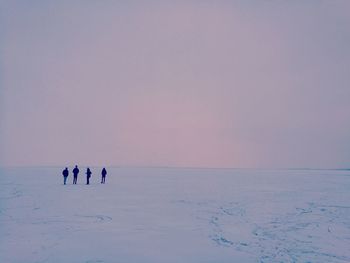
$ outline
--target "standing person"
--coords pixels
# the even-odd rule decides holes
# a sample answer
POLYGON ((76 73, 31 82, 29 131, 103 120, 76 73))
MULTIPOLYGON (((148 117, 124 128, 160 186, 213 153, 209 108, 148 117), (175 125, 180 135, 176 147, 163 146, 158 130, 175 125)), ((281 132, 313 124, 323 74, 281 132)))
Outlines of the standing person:
POLYGON ((89 180, 91 176, 92 172, 91 172, 90 168, 87 168, 87 173, 86 171, 87 179, 87 183, 85 184, 89 185, 89 180))
POLYGON ((77 179, 79 171, 78 166, 76 165, 72 172, 73 172, 74 177, 73 178, 73 184, 77 184, 77 179))
POLYGON ((105 180, 107 172, 105 168, 103 168, 101 173, 102 175, 101 184, 105 184, 105 180))
POLYGON ((66 185, 67 178, 69 174, 68 168, 66 167, 62 172, 64 179, 64 185, 66 185))

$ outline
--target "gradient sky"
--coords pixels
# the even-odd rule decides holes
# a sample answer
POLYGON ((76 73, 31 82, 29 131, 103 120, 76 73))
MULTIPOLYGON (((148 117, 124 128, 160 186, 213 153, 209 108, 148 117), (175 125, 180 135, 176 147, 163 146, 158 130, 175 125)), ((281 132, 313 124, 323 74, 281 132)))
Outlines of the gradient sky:
POLYGON ((224 1, 8 1, 0 1, 0 166, 89 164, 94 165, 178 166, 207 167, 250 167, 255 168, 288 167, 339 168, 350 167, 350 0, 224 1))

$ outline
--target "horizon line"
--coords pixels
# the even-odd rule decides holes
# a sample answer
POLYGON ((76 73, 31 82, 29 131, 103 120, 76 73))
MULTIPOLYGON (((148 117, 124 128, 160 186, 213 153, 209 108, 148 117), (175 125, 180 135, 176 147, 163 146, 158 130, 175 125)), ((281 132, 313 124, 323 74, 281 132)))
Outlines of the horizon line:
MULTIPOLYGON (((189 166, 163 166, 131 165, 89 165, 81 164, 80 167, 94 167, 99 168, 97 167, 120 168, 134 168, 139 169, 143 168, 154 169, 192 169, 215 170, 350 170, 350 168, 326 168, 304 167, 259 167, 261 168, 255 167, 211 167, 189 166)), ((0 165, 0 169, 3 168, 53 168, 64 167, 75 166, 73 165, 0 165)))

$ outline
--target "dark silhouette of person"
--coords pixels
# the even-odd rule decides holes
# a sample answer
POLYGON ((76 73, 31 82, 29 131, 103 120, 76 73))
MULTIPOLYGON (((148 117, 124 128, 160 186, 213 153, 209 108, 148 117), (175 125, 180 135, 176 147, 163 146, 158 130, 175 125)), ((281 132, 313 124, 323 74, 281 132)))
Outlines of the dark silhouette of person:
POLYGON ((68 168, 66 167, 62 172, 64 179, 64 185, 66 185, 67 178, 69 174, 68 168))
POLYGON ((103 167, 101 174, 102 175, 101 184, 105 184, 105 180, 107 173, 106 169, 104 168, 103 167))
POLYGON ((92 172, 91 172, 90 168, 87 168, 87 173, 86 171, 87 179, 87 183, 85 184, 89 185, 89 180, 91 176, 92 172))
POLYGON ((73 184, 77 184, 77 180, 79 171, 78 166, 76 165, 72 172, 73 172, 73 184))

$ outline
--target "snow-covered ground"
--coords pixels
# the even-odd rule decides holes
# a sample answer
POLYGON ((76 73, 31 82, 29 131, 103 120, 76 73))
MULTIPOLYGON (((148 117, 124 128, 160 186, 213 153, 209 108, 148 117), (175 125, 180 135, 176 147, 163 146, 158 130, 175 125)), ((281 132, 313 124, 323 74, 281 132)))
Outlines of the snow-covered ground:
POLYGON ((85 185, 85 167, 81 167, 77 185, 71 185, 73 175, 69 175, 69 184, 64 187, 60 168, 9 168, 0 170, 0 262, 119 262, 124 263, 210 262, 214 263, 233 262, 350 262, 350 171, 330 170, 262 170, 137 168, 109 168, 105 186, 100 184, 100 169, 93 168, 92 185, 85 185))

